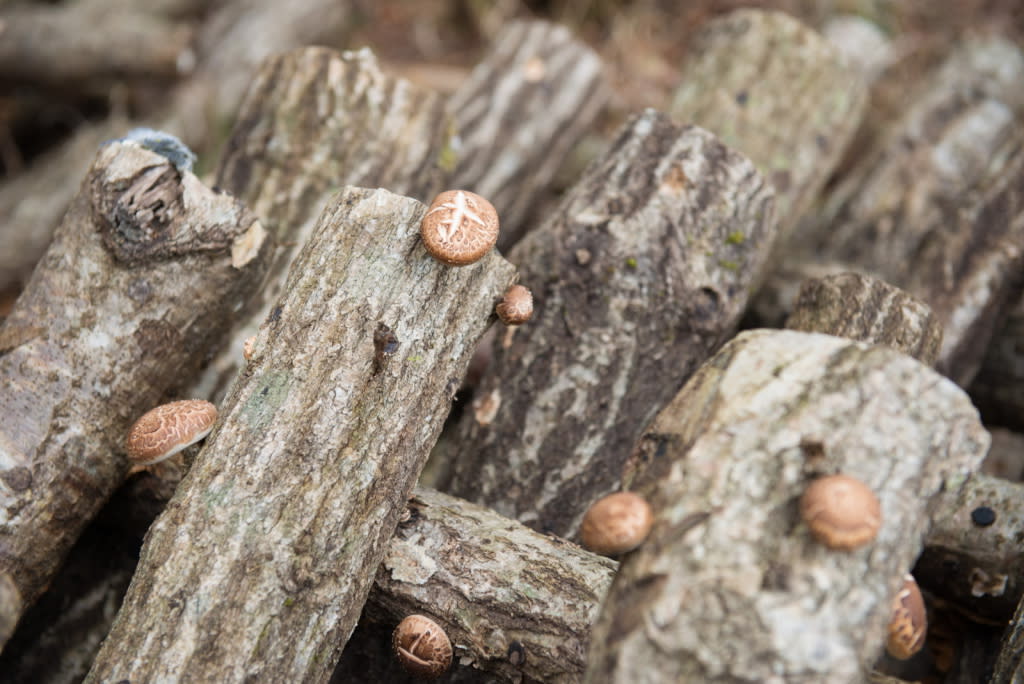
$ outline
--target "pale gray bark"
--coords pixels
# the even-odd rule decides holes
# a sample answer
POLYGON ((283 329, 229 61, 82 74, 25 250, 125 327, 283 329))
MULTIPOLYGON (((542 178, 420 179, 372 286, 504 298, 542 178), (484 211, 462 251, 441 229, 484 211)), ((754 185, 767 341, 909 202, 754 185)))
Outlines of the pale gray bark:
POLYGON ((817 279, 808 279, 802 284, 796 304, 785 326, 792 330, 823 333, 889 347, 918 359, 927 365, 934 364, 942 338, 942 328, 927 305, 903 291, 875 278, 856 273, 844 273, 817 279))
POLYGON ((643 546, 623 559, 592 636, 587 681, 600 682, 862 682, 882 647, 892 599, 922 546, 929 506, 944 489, 955 490, 983 458, 989 439, 967 397, 949 381, 898 352, 821 335, 784 331, 754 331, 741 334, 703 367, 648 428, 634 455, 634 471, 625 484, 647 498, 656 512, 655 526, 643 546), (883 527, 874 542, 854 552, 832 551, 815 541, 800 520, 796 502, 814 475, 839 471, 867 482, 882 503, 883 527))
POLYGON ((866 83, 857 70, 847 65, 833 46, 811 29, 783 12, 742 8, 709 22, 693 37, 669 111, 677 121, 703 126, 717 135, 724 143, 751 158, 776 189, 780 243, 819 192, 859 125, 866 99, 866 83))
POLYGON ((591 501, 616 486, 618 469, 646 423, 733 329, 767 257, 774 234, 772 192, 751 163, 699 128, 673 126, 664 115, 648 111, 627 124, 604 158, 592 165, 548 222, 522 240, 509 257, 522 268, 522 282, 533 290, 536 310, 532 321, 498 336, 493 359, 477 391, 479 405, 464 414, 458 427, 449 480, 439 488, 487 505, 534 528, 568 537, 591 501))
POLYGON ((309 236, 319 214, 339 186, 380 187, 427 202, 443 188, 447 175, 442 168, 452 126, 439 96, 416 89, 405 81, 382 74, 370 50, 340 53, 324 48, 303 48, 269 59, 255 78, 239 112, 236 126, 217 172, 217 184, 242 198, 268 228, 277 246, 269 275, 220 354, 210 362, 191 394, 218 401, 243 364, 243 342, 254 334, 282 293, 289 266, 309 236))
POLYGON ((448 108, 456 122, 459 144, 453 151, 457 160, 452 181, 453 187, 468 189, 488 198, 500 213, 501 229, 498 246, 504 253, 528 231, 527 219, 536 212, 536 205, 569 151, 587 131, 609 98, 600 58, 582 42, 573 38, 568 28, 541 21, 512 21, 498 35, 488 55, 450 99, 448 108))
POLYGON ((190 173, 181 174, 167 159, 134 144, 111 143, 101 148, 47 253, 0 331, 0 411, 5 417, 0 434, 0 574, 12 577, 26 607, 42 592, 83 528, 124 478, 129 465, 120 448, 126 429, 142 410, 153 406, 194 372, 264 272, 268 250, 262 248, 262 226, 233 197, 208 190, 190 173))
POLYGON ((149 530, 137 571, 121 611, 86 681, 179 679, 189 681, 311 681, 327 679, 350 634, 420 470, 440 430, 475 343, 492 317, 494 303, 514 278, 514 269, 494 252, 472 266, 452 269, 430 258, 419 243, 418 228, 425 209, 419 202, 385 192, 348 188, 331 202, 292 268, 282 297, 258 333, 251 361, 223 404, 219 424, 165 511, 149 530), (398 349, 380 343, 383 324, 397 337, 398 349))
MULTIPOLYGON (((476 672, 478 678, 499 681, 579 682, 585 667, 585 646, 590 628, 596 619, 599 603, 610 584, 617 564, 557 537, 540 534, 485 508, 424 488, 417 488, 409 506, 409 514, 391 541, 364 612, 364 620, 393 628, 404 616, 413 613, 426 614, 441 623, 455 647, 455 659, 462 668, 476 672)), ((355 661, 347 651, 335 681, 367 681, 364 663, 384 661, 392 666, 375 678, 390 677, 399 669, 387 649, 378 657, 355 661)), ((372 644, 363 643, 363 650, 372 652, 372 644)))

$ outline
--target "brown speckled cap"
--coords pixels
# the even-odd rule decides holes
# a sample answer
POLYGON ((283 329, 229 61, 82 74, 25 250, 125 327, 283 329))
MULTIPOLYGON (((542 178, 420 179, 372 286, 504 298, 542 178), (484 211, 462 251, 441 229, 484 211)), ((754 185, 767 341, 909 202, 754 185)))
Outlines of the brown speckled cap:
POLYGON ((202 439, 210 432, 217 417, 217 409, 212 403, 202 400, 181 400, 156 407, 139 418, 130 428, 126 442, 126 450, 130 459, 137 465, 151 465, 161 461, 202 439))
POLYGON ((913 576, 908 573, 904 578, 904 583, 893 602, 886 649, 891 656, 901 660, 905 660, 916 654, 923 646, 927 629, 926 610, 921 592, 913 576))
POLYGON ((460 266, 476 262, 489 252, 496 244, 499 230, 499 222, 496 210, 488 200, 472 192, 461 190, 451 190, 439 194, 432 202, 421 223, 421 235, 425 248, 434 258, 449 265, 460 266))
POLYGON ((832 549, 853 550, 866 544, 875 538, 881 526, 882 517, 879 501, 869 487, 859 480, 845 475, 832 475, 817 479, 808 486, 801 499, 800 511, 812 534, 818 541, 832 549))
POLYGON ((580 539, 586 548, 596 553, 607 555, 618 555, 634 549, 646 538, 653 524, 653 514, 649 504, 640 496, 631 492, 617 492, 604 497, 593 503, 584 516, 580 529, 580 539))
POLYGON ((451 665, 453 652, 449 638, 441 627, 431 619, 422 615, 409 615, 403 619, 393 632, 392 643, 395 655, 406 671, 415 676, 427 679, 439 678, 451 665))
POLYGON ((502 301, 496 306, 496 312, 500 320, 507 325, 517 325, 527 322, 533 315, 533 299, 531 291, 522 285, 514 285, 507 290, 502 301))

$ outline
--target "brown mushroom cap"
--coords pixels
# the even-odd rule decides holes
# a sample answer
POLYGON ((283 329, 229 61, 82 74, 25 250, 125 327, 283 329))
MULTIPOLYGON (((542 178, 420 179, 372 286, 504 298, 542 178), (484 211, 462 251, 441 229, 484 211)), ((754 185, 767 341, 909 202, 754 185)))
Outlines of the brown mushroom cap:
POLYGON ((467 265, 479 260, 496 245, 499 229, 499 222, 497 212, 491 203, 477 194, 462 190, 453 190, 440 193, 432 202, 422 221, 420 232, 425 248, 434 258, 449 265, 458 266, 467 265))
POLYGON ((908 574, 904 578, 904 584, 894 599, 892 606, 892 613, 888 629, 888 637, 885 650, 893 657, 902 660, 908 659, 919 651, 924 644, 927 627, 926 610, 920 590, 912 575, 908 574))
POLYGON ((533 299, 531 291, 522 285, 514 285, 505 292, 502 301, 496 307, 496 312, 500 320, 506 325, 517 325, 527 322, 533 315, 533 299))
POLYGON ((202 400, 183 400, 161 405, 144 414, 130 428, 126 442, 126 450, 130 459, 137 465, 151 465, 161 461, 202 439, 210 432, 217 417, 217 409, 212 403, 202 400))
POLYGON ((800 506, 801 515, 815 538, 829 548, 841 550, 853 550, 873 540, 881 527, 881 509, 878 499, 867 485, 857 479, 843 475, 833 475, 817 479, 808 486, 801 499, 800 506))
POLYGON ((595 553, 607 555, 618 555, 634 549, 644 540, 650 531, 653 521, 653 513, 648 503, 640 496, 631 492, 617 492, 604 497, 593 503, 584 516, 580 529, 580 538, 584 546, 595 553))
POLYGON ((402 620, 393 632, 392 642, 394 653, 405 670, 415 676, 432 679, 439 677, 450 668, 453 653, 451 643, 443 629, 431 619, 421 615, 409 615, 402 620))

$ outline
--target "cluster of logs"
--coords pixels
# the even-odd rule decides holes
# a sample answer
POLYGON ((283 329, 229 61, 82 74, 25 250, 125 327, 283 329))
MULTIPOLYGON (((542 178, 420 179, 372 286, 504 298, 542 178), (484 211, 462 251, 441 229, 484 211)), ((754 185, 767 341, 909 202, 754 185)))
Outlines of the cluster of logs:
POLYGON ((409 614, 427 615, 445 630, 455 659, 448 681, 636 682, 861 681, 876 677, 892 605, 911 569, 932 600, 1008 633, 984 652, 995 683, 1021 677, 1024 486, 978 472, 992 441, 965 389, 982 405, 1014 391, 991 380, 1016 348, 997 339, 1019 329, 1024 239, 1023 53, 1002 39, 985 37, 955 48, 896 120, 866 124, 872 87, 886 73, 850 59, 822 36, 782 13, 741 9, 712 21, 696 36, 672 103, 632 116, 561 200, 537 221, 543 191, 608 97, 599 59, 562 28, 539 22, 511 24, 461 89, 447 99, 381 73, 371 53, 302 48, 267 59, 251 84, 209 189, 144 136, 102 145, 0 336, 0 645, 36 601, 64 591, 62 614, 79 611, 73 621, 51 620, 23 650, 22 673, 56 663, 90 681, 400 681, 391 632, 409 614), (184 480, 173 467, 129 480, 124 435, 141 412, 175 396, 215 401, 220 416, 184 480), (502 219, 498 248, 470 265, 452 266, 428 257, 419 234, 427 200, 452 187, 489 197, 502 219), (800 499, 812 480, 839 472, 865 483, 878 499, 882 523, 870 545, 839 551, 817 542, 800 516, 800 499), (654 513, 648 538, 616 562, 574 544, 590 503, 620 489, 641 494, 654 513), (88 535, 87 524, 99 515, 146 536, 137 567, 107 571, 87 593, 57 572, 112 545, 88 535), (497 331, 481 376, 459 394, 472 358, 504 292, 518 280, 533 289, 536 311, 530 323, 497 331), (737 330, 743 316, 786 329, 737 330), (126 590, 115 620, 106 598, 126 590), (74 643, 60 656, 37 644, 74 643), (844 158, 857 131, 874 131, 844 158), (841 181, 822 191, 842 161, 841 181))

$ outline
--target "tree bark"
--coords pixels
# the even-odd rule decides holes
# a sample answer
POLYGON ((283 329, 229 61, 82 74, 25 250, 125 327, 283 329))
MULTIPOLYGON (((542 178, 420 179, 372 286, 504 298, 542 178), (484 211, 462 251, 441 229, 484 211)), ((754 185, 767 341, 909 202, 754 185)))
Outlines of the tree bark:
MULTIPOLYGON (((440 622, 455 646, 455 661, 494 681, 580 682, 585 666, 585 644, 591 626, 596 619, 600 601, 610 584, 617 564, 561 539, 540 534, 480 506, 420 487, 410 502, 408 519, 400 523, 377 574, 363 619, 393 629, 404 616, 414 613, 426 614, 440 622)), ((334 680, 358 681, 366 662, 395 661, 386 646, 375 658, 368 654, 356 662, 347 650, 334 680)), ((399 669, 396 662, 385 674, 388 678, 399 669)), ((372 650, 372 644, 365 644, 363 651, 372 650)))
POLYGON ((928 306, 905 292, 878 279, 858 273, 844 273, 817 279, 808 279, 802 284, 799 297, 786 325, 787 329, 828 334, 873 344, 884 345, 913 357, 927 365, 934 365, 942 337, 942 328, 928 306))
POLYGON ((249 364, 224 404, 218 426, 164 513, 151 527, 132 586, 87 681, 149 680, 171 677, 192 681, 311 681, 327 679, 356 621, 398 519, 445 418, 476 341, 492 317, 494 303, 513 279, 513 268, 494 252, 468 268, 450 268, 430 258, 419 243, 418 226, 425 210, 420 203, 385 192, 349 188, 332 200, 292 269, 283 296, 259 332, 249 364))
POLYGON ((749 157, 776 189, 780 248, 787 234, 824 185, 862 119, 867 87, 859 72, 845 64, 834 47, 814 31, 782 12, 742 8, 710 22, 693 37, 682 69, 681 80, 669 110, 675 120, 702 126, 718 135, 724 143, 749 157))
POLYGON ((973 615, 1004 622, 1011 617, 1024 592, 1024 547, 1021 543, 1021 532, 1024 528, 1024 485, 976 472, 959 487, 936 498, 932 512, 932 526, 927 535, 926 547, 916 566, 915 575, 922 587, 964 608, 973 615), (974 522, 972 515, 983 506, 994 512, 994 522, 986 525, 974 522))
POLYGON ((10 574, 26 607, 38 597, 83 528, 124 478, 129 466, 120 446, 130 422, 191 374, 264 272, 266 249, 261 249, 263 231, 256 219, 232 197, 208 190, 190 173, 183 174, 166 159, 135 144, 112 143, 102 147, 53 243, 0 331, 0 376, 6 389, 0 396, 0 411, 6 418, 0 434, 0 575, 10 574))
POLYGON ((983 458, 989 439, 967 397, 950 382, 900 353, 825 336, 787 331, 754 331, 741 334, 706 364, 651 424, 633 456, 637 468, 628 487, 647 497, 655 511, 655 525, 643 546, 623 559, 593 634, 586 682, 704 681, 709 682, 786 681, 861 682, 881 649, 894 596, 918 552, 927 526, 927 505, 944 489, 955 489, 983 458), (866 548, 850 552, 833 551, 814 541, 799 518, 797 501, 814 473, 846 473, 867 483, 881 502, 883 523, 879 536, 866 548))
POLYGON ((219 401, 242 365, 244 341, 254 335, 280 297, 289 266, 309 236, 319 214, 339 186, 383 187, 396 193, 427 201, 443 188, 448 174, 442 169, 452 127, 439 97, 414 88, 405 81, 383 75, 369 50, 341 53, 313 46, 271 58, 263 65, 242 105, 235 128, 217 172, 217 184, 243 199, 266 226, 277 244, 269 275, 225 346, 193 388, 192 395, 219 401))
POLYGON ((800 236, 804 249, 794 249, 787 258, 841 264, 840 269, 871 272, 928 303, 945 328, 937 368, 963 386, 975 375, 996 320, 1021 287, 1019 274, 1024 265, 1024 212, 1021 208, 1021 176, 1024 172, 1024 131, 1015 116, 1024 106, 1017 84, 1024 78, 1024 55, 1014 46, 1000 39, 966 44, 934 75, 923 96, 893 126, 886 137, 832 194, 815 230, 800 236))
POLYGON ((1016 612, 1005 633, 1003 639, 1002 646, 990 684, 1018 684, 1024 677, 1024 600, 1018 604, 1016 612))
POLYGON ((466 411, 458 425, 449 492, 485 504, 538 530, 569 536, 591 501, 615 487, 617 470, 646 423, 732 330, 767 257, 774 234, 771 191, 751 163, 697 127, 676 127, 662 115, 649 110, 627 125, 604 158, 591 166, 548 223, 525 238, 509 256, 522 267, 522 282, 533 289, 538 308, 533 321, 511 330, 495 344, 494 358, 477 391, 481 399, 475 411, 466 411))
POLYGON ((602 61, 590 48, 573 37, 567 28, 542 21, 513 21, 502 30, 488 54, 451 98, 448 108, 456 122, 460 146, 454 150, 458 160, 451 185, 470 190, 490 199, 502 219, 498 247, 504 252, 511 248, 528 229, 527 219, 536 212, 536 203, 571 149, 583 137, 603 107, 609 94, 602 72, 602 61))

